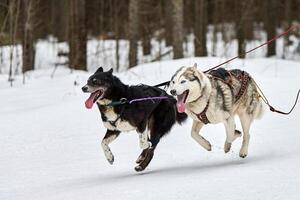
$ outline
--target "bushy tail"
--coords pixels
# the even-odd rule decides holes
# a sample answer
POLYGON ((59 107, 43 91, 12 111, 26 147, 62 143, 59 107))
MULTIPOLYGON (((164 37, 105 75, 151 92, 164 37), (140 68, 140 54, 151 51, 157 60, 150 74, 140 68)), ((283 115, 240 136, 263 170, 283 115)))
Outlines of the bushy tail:
POLYGON ((176 121, 180 124, 186 120, 188 116, 187 115, 186 113, 179 113, 176 108, 176 121))

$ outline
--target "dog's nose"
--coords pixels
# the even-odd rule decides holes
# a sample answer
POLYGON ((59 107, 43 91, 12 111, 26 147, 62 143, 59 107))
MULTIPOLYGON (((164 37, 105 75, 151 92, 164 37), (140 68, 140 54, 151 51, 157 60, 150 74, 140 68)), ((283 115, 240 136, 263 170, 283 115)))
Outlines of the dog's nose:
POLYGON ((87 92, 88 91, 88 87, 87 86, 83 86, 82 89, 83 92, 87 92))
POLYGON ((169 92, 174 96, 176 95, 176 90, 173 89, 169 92))

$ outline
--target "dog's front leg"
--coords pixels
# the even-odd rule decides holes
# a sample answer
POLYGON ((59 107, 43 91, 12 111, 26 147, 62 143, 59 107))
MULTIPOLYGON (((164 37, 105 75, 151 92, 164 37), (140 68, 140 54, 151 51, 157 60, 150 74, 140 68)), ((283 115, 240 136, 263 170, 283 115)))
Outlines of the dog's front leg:
POLYGON ((139 134, 139 142, 140 148, 144 150, 145 149, 149 148, 151 145, 151 144, 148 140, 148 135, 149 131, 146 129, 144 132, 140 133, 139 134))
POLYGON ((106 158, 110 164, 113 164, 114 160, 114 157, 108 145, 118 137, 120 133, 119 131, 115 131, 109 130, 107 128, 107 131, 103 139, 101 144, 105 155, 106 157, 106 158))
POLYGON ((191 134, 192 138, 199 144, 208 151, 211 151, 211 144, 204 138, 199 134, 200 130, 204 125, 203 123, 195 120, 193 120, 193 122, 191 134))

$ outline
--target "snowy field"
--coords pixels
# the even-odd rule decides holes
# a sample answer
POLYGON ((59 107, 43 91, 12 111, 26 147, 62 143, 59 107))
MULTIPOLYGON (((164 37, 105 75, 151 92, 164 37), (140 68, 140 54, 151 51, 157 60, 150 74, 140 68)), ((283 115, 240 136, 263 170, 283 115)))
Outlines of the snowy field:
MULTIPOLYGON (((143 173, 134 172, 135 161, 140 152, 137 133, 131 132, 122 134, 111 146, 116 161, 112 166, 107 162, 101 149, 100 142, 105 132, 97 109, 87 110, 84 106, 84 100, 88 97, 79 90, 90 74, 77 71, 72 73, 67 69, 59 68, 54 77, 50 78, 53 69, 42 69, 31 72, 26 84, 22 86, 22 76, 17 76, 12 89, 7 81, 7 75, 0 75, 0 200, 64 200, 99 199, 103 200, 138 199, 155 199, 252 200, 277 200, 281 199, 298 200, 300 196, 300 105, 290 116, 283 116, 266 111, 264 118, 254 123, 250 132, 251 136, 248 158, 243 159, 238 156, 241 138, 234 142, 231 152, 224 154, 222 149, 225 138, 225 132, 222 125, 208 125, 202 129, 202 135, 213 144, 212 152, 207 152, 190 137, 191 119, 182 126, 175 126, 169 135, 162 140, 157 149, 152 162, 143 173)), ((229 68, 240 68, 250 72, 274 106, 284 110, 289 109, 293 103, 297 90, 300 86, 300 62, 292 61, 284 61, 279 59, 250 58, 243 61, 239 60, 231 63, 229 68)), ((192 65, 195 61, 203 70, 223 61, 217 58, 187 58, 185 59, 159 62, 141 65, 127 72, 116 74, 126 83, 132 84, 145 83, 150 85, 169 80, 172 74, 182 65, 192 65)))

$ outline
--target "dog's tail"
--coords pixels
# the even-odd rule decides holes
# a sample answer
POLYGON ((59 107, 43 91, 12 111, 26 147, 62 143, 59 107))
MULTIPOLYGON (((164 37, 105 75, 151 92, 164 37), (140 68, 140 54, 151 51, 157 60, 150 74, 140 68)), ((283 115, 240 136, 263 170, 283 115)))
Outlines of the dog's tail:
POLYGON ((186 113, 179 113, 176 108, 176 121, 180 124, 186 120, 188 116, 187 115, 186 113))

